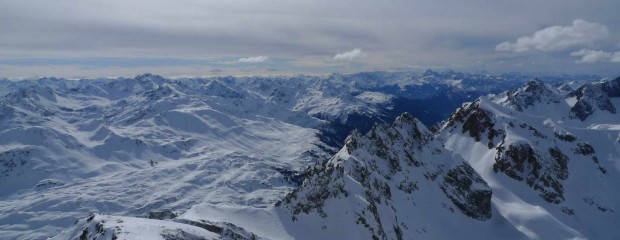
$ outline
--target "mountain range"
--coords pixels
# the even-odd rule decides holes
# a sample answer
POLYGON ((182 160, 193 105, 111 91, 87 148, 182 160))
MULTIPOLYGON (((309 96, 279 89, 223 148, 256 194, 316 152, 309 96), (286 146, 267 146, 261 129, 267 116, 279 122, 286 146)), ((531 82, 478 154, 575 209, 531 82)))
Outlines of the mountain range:
POLYGON ((0 102, 0 234, 8 238, 41 239, 56 235, 55 239, 343 239, 452 239, 462 237, 488 239, 617 239, 619 189, 614 187, 620 168, 620 124, 616 108, 620 106, 620 79, 601 79, 595 76, 545 76, 472 74, 428 71, 421 74, 409 72, 375 72, 321 76, 166 79, 150 73, 133 78, 72 80, 49 78, 14 82, 0 81, 1 92, 5 95, 0 102))

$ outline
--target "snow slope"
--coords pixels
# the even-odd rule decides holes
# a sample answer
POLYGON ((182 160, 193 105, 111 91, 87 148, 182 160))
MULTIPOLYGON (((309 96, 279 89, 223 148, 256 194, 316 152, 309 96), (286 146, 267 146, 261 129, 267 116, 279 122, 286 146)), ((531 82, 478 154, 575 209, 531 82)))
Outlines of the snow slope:
MULTIPOLYGON (((211 239, 215 236, 276 239, 346 236, 337 225, 329 226, 316 207, 300 198, 314 197, 313 185, 321 183, 321 178, 339 171, 337 181, 350 196, 325 200, 327 212, 336 211, 345 229, 356 229, 358 236, 451 238, 456 236, 440 230, 440 222, 450 229, 467 231, 477 236, 496 228, 503 229, 492 236, 515 238, 527 236, 514 228, 508 217, 496 218, 498 209, 495 205, 478 206, 471 198, 486 197, 491 184, 466 163, 467 157, 454 155, 451 148, 446 150, 422 124, 405 114, 394 124, 386 124, 405 111, 418 109, 420 101, 441 99, 441 93, 450 92, 454 95, 440 106, 458 104, 478 93, 489 93, 505 89, 525 77, 521 75, 497 76, 433 71, 420 75, 409 72, 375 72, 344 75, 284 77, 227 77, 168 80, 156 75, 146 74, 135 78, 67 80, 51 78, 14 82, 1 80, 0 123, 0 235, 9 239, 43 239, 66 230, 57 239, 79 238, 86 228, 88 238, 101 237, 136 238, 142 229, 153 229, 152 237, 211 239), (338 151, 349 132, 356 128, 371 135, 353 134, 346 143, 358 138, 361 148, 346 146, 338 151), (369 168, 374 180, 365 181, 356 171, 369 168), (327 230, 307 232, 302 222, 321 230, 324 224, 327 230), (344 200, 354 205, 345 208, 335 207, 344 200), (283 199, 289 199, 288 203, 273 207, 283 199), (386 146, 374 146, 378 138, 386 146), (459 185, 461 181, 471 181, 472 185, 459 185), (390 198, 382 196, 389 188, 390 198), (304 187, 288 195, 303 183, 304 187), (387 157, 391 165, 381 161, 387 157)), ((615 119, 610 111, 600 110, 584 121, 589 125, 582 131, 601 130, 599 135, 584 134, 583 139, 597 139, 608 133, 617 142, 617 123, 596 119, 615 119)), ((423 114, 440 116, 449 109, 436 106, 423 114)), ((606 209, 610 200, 593 199, 588 202, 606 209)), ((580 121, 569 116, 565 120, 554 119, 547 125, 580 121)), ((609 163, 601 163, 618 155, 601 156, 597 160, 609 171, 609 163)), ((567 98, 564 102, 590 101, 588 97, 574 95, 574 100, 567 98)), ((617 145, 612 145, 596 152, 617 151, 617 145)), ((615 96, 608 100, 617 105, 615 96)))
POLYGON ((466 233, 473 238, 491 237, 498 238, 519 238, 518 231, 492 231, 495 227, 503 228, 507 225, 503 219, 488 220, 493 216, 490 203, 492 191, 472 167, 459 157, 441 149, 432 140, 432 133, 417 120, 405 113, 390 125, 377 125, 368 133, 364 135, 356 132, 349 136, 343 149, 325 164, 319 165, 309 172, 301 188, 293 192, 276 205, 279 213, 291 219, 283 218, 290 228, 289 232, 297 239, 454 239, 466 233))
POLYGON ((309 170, 302 186, 294 191, 275 206, 281 221, 291 238, 300 239, 457 239, 466 236, 473 239, 619 239, 618 202, 620 191, 615 185, 619 181, 620 145, 618 129, 600 126, 616 126, 620 119, 613 110, 617 104, 619 79, 589 83, 569 93, 564 93, 538 80, 527 82, 523 87, 496 95, 485 96, 458 109, 435 133, 431 133, 409 115, 402 115, 393 125, 376 125, 366 136, 356 132, 348 137, 344 147, 331 159, 309 170), (566 99, 579 95, 579 101, 589 100, 593 110, 584 120, 575 114, 574 102, 566 99))
POLYGON ((590 83, 565 95, 539 81, 531 81, 521 88, 494 96, 483 97, 457 110, 451 119, 445 122, 437 137, 450 150, 471 164, 493 190, 492 202, 501 217, 505 218, 530 239, 618 239, 620 235, 618 228, 620 191, 615 184, 619 181, 620 145, 618 138, 620 131, 613 128, 602 128, 593 126, 613 126, 620 123, 620 116, 598 107, 584 118, 574 115, 574 101, 567 100, 576 95, 588 95, 596 99, 606 98, 617 104, 617 94, 603 92, 587 93, 587 89, 603 89, 599 86, 617 86, 620 79, 607 81, 590 83))
POLYGON ((295 179, 299 171, 326 154, 330 148, 319 139, 319 127, 327 123, 302 112, 284 109, 257 96, 230 88, 215 80, 196 83, 192 86, 178 84, 154 75, 145 75, 132 79, 73 83, 75 87, 65 89, 40 86, 35 83, 6 95, 1 103, 0 138, 0 235, 10 238, 40 239, 56 233, 90 212, 98 212, 134 216, 144 216, 153 211, 168 210, 184 210, 197 203, 207 202, 214 203, 224 202, 246 206, 270 206, 298 184, 295 179))

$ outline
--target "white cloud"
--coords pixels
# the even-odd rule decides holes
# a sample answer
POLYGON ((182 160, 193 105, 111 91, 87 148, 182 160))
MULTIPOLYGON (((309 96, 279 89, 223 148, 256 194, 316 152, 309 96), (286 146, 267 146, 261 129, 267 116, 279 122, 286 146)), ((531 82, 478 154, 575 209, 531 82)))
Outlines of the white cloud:
POLYGON ((334 56, 334 60, 347 61, 351 61, 357 58, 364 57, 365 57, 368 55, 360 49, 358 48, 356 48, 351 51, 346 52, 337 54, 334 56))
POLYGON ((582 58, 576 61, 578 63, 585 63, 608 62, 620 62, 620 52, 608 52, 600 50, 582 49, 581 50, 573 52, 569 55, 577 57, 581 57, 582 58))
POLYGON ((253 56, 255 57, 250 57, 242 58, 238 59, 237 62, 242 63, 262 63, 266 62, 269 58, 265 56, 253 56))
POLYGON ((526 52, 532 50, 536 50, 548 52, 551 51, 559 51, 574 47, 585 46, 591 46, 598 41, 609 37, 610 33, 607 27, 601 24, 589 22, 581 19, 573 20, 572 26, 553 26, 545 28, 536 32, 531 36, 526 36, 518 38, 515 42, 503 42, 497 45, 495 49, 497 51, 526 52))

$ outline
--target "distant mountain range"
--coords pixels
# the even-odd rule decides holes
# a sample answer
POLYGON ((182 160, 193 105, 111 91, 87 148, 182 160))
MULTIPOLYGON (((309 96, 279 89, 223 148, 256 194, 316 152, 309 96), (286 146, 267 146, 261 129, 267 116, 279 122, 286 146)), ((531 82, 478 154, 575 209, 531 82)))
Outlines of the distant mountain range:
POLYGON ((620 167, 620 119, 615 111, 620 105, 620 79, 611 80, 593 76, 555 76, 537 77, 517 74, 493 75, 429 71, 419 74, 408 72, 374 72, 323 76, 166 79, 150 73, 132 78, 70 80, 50 78, 14 82, 6 80, 0 82, 0 149, 0 235, 10 238, 41 239, 61 233, 55 239, 159 239, 210 239, 214 238, 281 239, 351 238, 358 239, 453 239, 458 237, 535 239, 564 238, 618 239, 620 231, 616 231, 619 193, 615 185, 620 167))

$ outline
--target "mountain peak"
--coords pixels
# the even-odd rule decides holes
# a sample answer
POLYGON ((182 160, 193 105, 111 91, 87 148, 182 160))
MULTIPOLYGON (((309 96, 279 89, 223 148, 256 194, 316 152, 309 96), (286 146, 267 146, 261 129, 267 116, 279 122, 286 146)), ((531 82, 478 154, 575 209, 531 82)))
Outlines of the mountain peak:
POLYGON ((145 83, 148 82, 152 82, 156 84, 162 84, 166 82, 166 79, 159 75, 148 73, 144 73, 146 74, 142 74, 135 77, 134 80, 145 83))
MULTIPOLYGON (((446 219, 456 214, 482 221, 491 218, 491 190, 486 183, 469 164, 447 152, 441 150, 430 142, 431 135, 420 122, 407 112, 397 118, 393 124, 376 124, 365 136, 355 130, 347 139, 344 148, 321 167, 308 171, 302 186, 276 205, 279 210, 292 217, 293 224, 304 226, 313 218, 330 224, 324 225, 327 231, 320 231, 310 238, 318 238, 324 233, 338 231, 353 222, 355 229, 348 229, 342 233, 369 234, 356 238, 371 239, 408 239, 417 234, 413 228, 409 230, 419 220, 427 218, 426 209, 433 209, 437 211, 433 214, 446 214, 446 219)), ((332 235, 324 237, 338 238, 332 235)))
POLYGON ((427 69, 427 71, 426 69, 422 75, 422 77, 435 77, 439 75, 440 73, 431 69, 427 69))
POLYGON ((542 81, 537 78, 534 78, 525 83, 524 87, 524 91, 528 92, 532 92, 541 91, 543 88, 544 90, 545 85, 542 81))
POLYGON ((395 119, 393 126, 396 126, 400 128, 411 129, 411 131, 415 134, 414 137, 420 140, 424 139, 425 137, 426 136, 431 134, 427 127, 421 122, 416 118, 414 116, 407 112, 405 112, 395 119))
POLYGON ((616 78, 616 79, 603 83, 603 87, 602 85, 603 90, 608 97, 620 97, 620 77, 616 78))
POLYGON ((584 121, 597 110, 600 110, 608 112, 616 115, 617 109, 611 98, 615 98, 620 97, 620 78, 613 80, 608 80, 588 83, 569 93, 567 97, 573 97, 578 101, 571 107, 571 117, 584 121))
POLYGON ((515 90, 510 90, 495 98, 498 99, 503 99, 499 101, 499 103, 513 108, 518 111, 522 111, 527 108, 533 106, 537 103, 558 103, 562 97, 558 91, 545 83, 538 79, 534 78, 526 83, 521 87, 515 90), (506 96, 505 100, 503 97, 506 96))
POLYGON ((396 118, 395 123, 410 123, 419 122, 414 116, 407 112, 405 112, 401 114, 401 115, 396 118))

